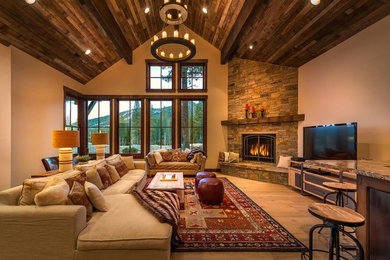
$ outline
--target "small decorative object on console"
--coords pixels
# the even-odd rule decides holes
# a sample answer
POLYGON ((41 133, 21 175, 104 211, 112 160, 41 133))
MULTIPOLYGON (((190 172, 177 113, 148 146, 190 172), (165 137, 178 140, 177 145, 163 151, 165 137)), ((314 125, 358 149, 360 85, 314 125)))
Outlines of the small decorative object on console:
POLYGON ((261 117, 264 117, 265 111, 264 107, 262 105, 261 109, 260 107, 261 117))
POLYGON ((245 104, 245 119, 248 119, 248 115, 249 105, 247 104, 245 104))
POLYGON ((78 163, 78 164, 82 165, 83 164, 87 164, 90 159, 90 156, 88 155, 78 155, 80 156, 76 156, 75 159, 78 163))
POLYGON ((256 116, 254 106, 251 107, 251 112, 252 118, 255 118, 256 116))

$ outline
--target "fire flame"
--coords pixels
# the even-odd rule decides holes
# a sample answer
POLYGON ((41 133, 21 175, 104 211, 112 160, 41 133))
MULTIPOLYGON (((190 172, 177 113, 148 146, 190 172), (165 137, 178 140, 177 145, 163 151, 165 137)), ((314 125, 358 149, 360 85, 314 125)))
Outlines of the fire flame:
POLYGON ((253 155, 259 155, 263 156, 268 157, 270 153, 269 149, 269 145, 263 144, 262 143, 259 147, 259 144, 255 144, 257 145, 251 145, 250 154, 253 155))

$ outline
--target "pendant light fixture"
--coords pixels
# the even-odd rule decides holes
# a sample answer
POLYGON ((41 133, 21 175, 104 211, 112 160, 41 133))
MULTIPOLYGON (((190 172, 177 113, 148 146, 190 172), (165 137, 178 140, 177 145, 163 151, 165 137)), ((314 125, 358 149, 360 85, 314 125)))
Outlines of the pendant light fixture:
POLYGON ((195 56, 196 52, 195 40, 190 38, 189 33, 180 34, 179 26, 185 22, 188 15, 187 5, 183 4, 181 0, 164 0, 164 4, 160 8, 160 17, 164 23, 164 27, 161 35, 154 35, 151 45, 151 54, 157 59, 166 62, 181 62, 189 60, 195 56), (173 26, 174 30, 169 35, 165 27, 173 26))

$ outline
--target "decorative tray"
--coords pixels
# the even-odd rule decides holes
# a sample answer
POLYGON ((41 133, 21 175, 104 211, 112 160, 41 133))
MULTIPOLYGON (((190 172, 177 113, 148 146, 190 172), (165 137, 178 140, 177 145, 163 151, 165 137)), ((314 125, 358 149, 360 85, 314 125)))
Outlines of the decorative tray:
POLYGON ((176 174, 169 175, 165 175, 165 174, 161 176, 160 181, 176 181, 178 180, 176 176, 176 174))

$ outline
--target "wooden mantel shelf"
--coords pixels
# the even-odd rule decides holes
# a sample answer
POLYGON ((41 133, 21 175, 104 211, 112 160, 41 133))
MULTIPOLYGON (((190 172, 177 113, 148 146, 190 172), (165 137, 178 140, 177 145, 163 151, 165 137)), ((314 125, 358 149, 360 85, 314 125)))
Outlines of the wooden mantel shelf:
POLYGON ((288 122, 295 122, 302 121, 306 118, 304 114, 297 114, 295 115, 278 116, 270 117, 263 117, 247 119, 241 119, 225 120, 221 121, 221 125, 238 125, 259 124, 275 123, 288 122))

